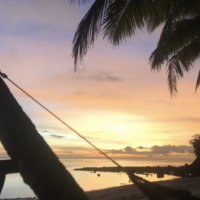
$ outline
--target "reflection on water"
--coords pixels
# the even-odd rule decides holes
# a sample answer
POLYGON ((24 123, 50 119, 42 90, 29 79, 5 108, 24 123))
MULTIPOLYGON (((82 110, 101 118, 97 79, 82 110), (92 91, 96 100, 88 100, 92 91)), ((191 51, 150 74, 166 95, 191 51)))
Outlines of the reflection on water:
MULTIPOLYGON (((86 191, 101 189, 111 187, 129 184, 129 180, 126 174, 122 173, 121 174, 117 173, 101 173, 99 178, 96 173, 77 171, 73 171, 74 168, 89 167, 94 167, 113 166, 113 164, 106 160, 91 160, 93 159, 87 160, 88 159, 83 160, 65 159, 66 160, 61 160, 68 170, 83 189, 86 191)), ((6 182, 2 191, 1 198, 8 198, 27 197, 31 197, 35 196, 33 192, 29 188, 23 181, 19 174, 14 174, 6 176, 6 182)), ((156 163, 140 161, 129 161, 121 160, 120 163, 123 166, 155 166, 156 163)), ((148 180, 153 181, 169 180, 175 178, 172 176, 166 176, 160 179, 157 179, 156 175, 151 176, 141 176, 148 180)), ((170 163, 172 165, 181 165, 181 163, 170 163)), ((169 163, 160 163, 160 165, 168 165, 169 163)))
POLYGON ((3 188, 2 193, 0 197, 3 198, 12 198, 29 197, 33 197, 35 196, 31 189, 24 183, 20 175, 18 174, 11 174, 6 177, 6 181, 3 188))

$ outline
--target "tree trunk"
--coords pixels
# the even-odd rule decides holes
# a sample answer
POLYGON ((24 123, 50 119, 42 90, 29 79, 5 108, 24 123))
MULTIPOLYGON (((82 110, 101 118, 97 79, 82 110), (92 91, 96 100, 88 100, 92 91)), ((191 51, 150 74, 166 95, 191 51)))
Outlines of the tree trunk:
POLYGON ((40 200, 88 200, 88 198, 83 191, 76 182, 47 144, 37 131, 35 127, 31 121, 23 111, 11 93, 6 85, 0 77, 0 139, 9 156, 14 160, 19 161, 19 167, 21 175, 23 178, 24 182, 30 186, 40 200))

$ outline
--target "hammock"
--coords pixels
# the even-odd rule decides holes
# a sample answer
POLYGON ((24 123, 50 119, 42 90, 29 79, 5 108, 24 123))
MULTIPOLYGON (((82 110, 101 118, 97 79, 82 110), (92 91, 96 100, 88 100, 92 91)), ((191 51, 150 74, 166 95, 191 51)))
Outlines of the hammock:
POLYGON ((128 175, 130 179, 141 191, 145 196, 149 198, 149 200, 200 200, 200 198, 198 197, 192 196, 190 191, 186 190, 178 190, 171 188, 167 188, 169 187, 162 186, 154 182, 150 182, 138 176, 134 175, 135 174, 131 172, 127 172, 128 175))

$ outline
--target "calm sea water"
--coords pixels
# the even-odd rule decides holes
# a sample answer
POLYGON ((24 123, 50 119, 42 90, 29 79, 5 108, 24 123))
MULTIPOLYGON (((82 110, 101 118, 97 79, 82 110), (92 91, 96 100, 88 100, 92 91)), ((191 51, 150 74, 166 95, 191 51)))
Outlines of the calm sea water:
MULTIPOLYGON (((85 191, 89 191, 111 187, 123 185, 129 185, 129 180, 126 174, 122 173, 121 174, 113 173, 100 173, 101 177, 97 177, 97 174, 92 173, 88 172, 74 171, 73 168, 89 167, 93 167, 114 166, 109 161, 101 159, 94 160, 90 159, 78 160, 80 159, 66 159, 61 161, 79 184, 85 191)), ((25 184, 19 174, 7 175, 5 184, 0 198, 10 198, 29 197, 33 197, 35 196, 31 189, 25 184)), ((123 166, 154 166, 158 165, 158 163, 139 161, 130 161, 120 160, 119 163, 123 166)), ((160 179, 157 179, 156 174, 152 176, 141 176, 151 181, 164 180, 168 180, 176 178, 171 176, 166 176, 160 179)), ((159 162, 159 166, 171 164, 176 165, 182 165, 182 163, 171 163, 159 162)))

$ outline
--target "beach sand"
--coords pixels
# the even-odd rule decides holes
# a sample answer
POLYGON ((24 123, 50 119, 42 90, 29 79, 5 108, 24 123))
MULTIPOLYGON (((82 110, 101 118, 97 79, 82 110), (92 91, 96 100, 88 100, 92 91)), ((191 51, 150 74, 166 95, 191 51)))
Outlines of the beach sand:
MULTIPOLYGON (((88 192, 87 193, 91 200, 138 200, 147 200, 147 199, 140 191, 135 185, 125 185, 127 186, 123 186, 111 188, 100 190, 88 192)), ((186 189, 191 191, 193 196, 194 195, 200 197, 200 177, 196 178, 183 178, 167 181, 161 181, 156 183, 158 183, 165 186, 174 188, 179 189, 186 189)))
MULTIPOLYGON (((124 185, 126 186, 122 186, 110 188, 99 190, 87 192, 86 193, 91 200, 147 200, 147 199, 139 190, 136 186, 132 185, 124 185)), ((156 183, 158 183, 165 186, 174 188, 179 189, 186 189, 192 192, 192 196, 193 195, 200 197, 200 177, 196 177, 198 178, 183 178, 167 181, 161 181, 156 183)), ((23 198, 23 200, 37 200, 34 198, 23 198)), ((8 199, 6 200, 10 200, 12 199, 8 199)))

